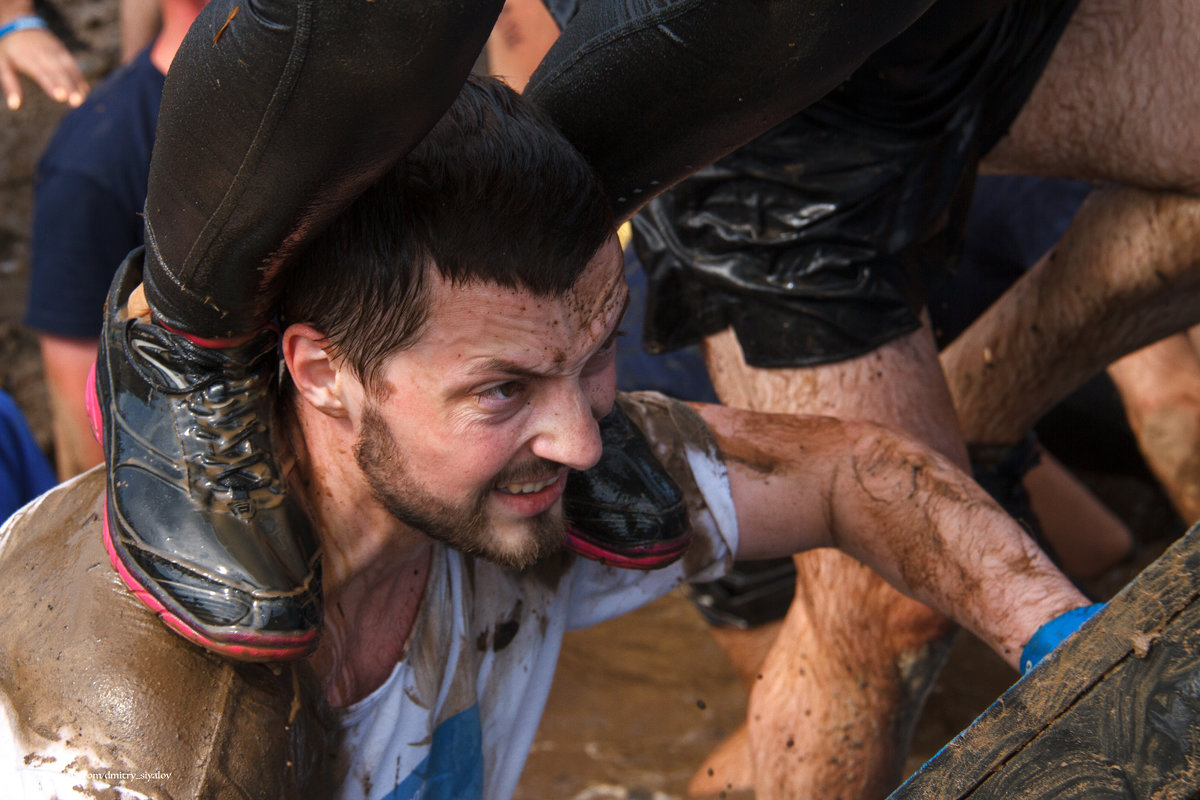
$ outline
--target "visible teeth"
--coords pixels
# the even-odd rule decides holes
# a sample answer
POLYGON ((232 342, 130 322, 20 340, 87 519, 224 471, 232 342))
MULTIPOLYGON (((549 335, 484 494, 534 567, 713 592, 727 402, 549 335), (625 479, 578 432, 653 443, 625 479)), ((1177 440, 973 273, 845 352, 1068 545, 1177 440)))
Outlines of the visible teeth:
POLYGON ((508 484, 498 487, 500 491, 512 494, 525 494, 539 491, 555 483, 558 478, 552 478, 544 481, 533 483, 524 483, 508 484))

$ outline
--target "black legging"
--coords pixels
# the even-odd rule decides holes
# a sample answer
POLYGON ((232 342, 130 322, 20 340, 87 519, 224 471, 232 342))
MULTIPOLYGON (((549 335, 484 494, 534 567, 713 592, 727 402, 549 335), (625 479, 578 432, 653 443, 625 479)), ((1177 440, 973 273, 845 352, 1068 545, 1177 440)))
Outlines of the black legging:
MULTIPOLYGON (((277 297, 278 278, 291 255, 422 138, 453 100, 499 13, 501 0, 414 0, 213 0, 200 15, 177 54, 166 82, 147 194, 145 282, 149 301, 159 321, 199 337, 217 339, 247 335, 270 320, 277 297)), ((931 0, 790 0, 774 2, 735 0, 593 0, 571 21, 527 89, 595 165, 621 216, 627 216, 654 195, 770 128, 824 94, 923 11, 931 0)))

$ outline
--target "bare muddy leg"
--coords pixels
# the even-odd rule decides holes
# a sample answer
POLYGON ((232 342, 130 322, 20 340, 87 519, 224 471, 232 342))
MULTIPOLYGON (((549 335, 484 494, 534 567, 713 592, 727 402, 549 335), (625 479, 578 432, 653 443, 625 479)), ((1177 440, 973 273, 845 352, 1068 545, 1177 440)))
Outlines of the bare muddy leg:
POLYGON ((1187 524, 1200 520, 1200 361, 1188 335, 1177 334, 1129 355, 1113 363, 1108 370, 1121 395, 1129 421, 1146 461, 1169 495, 1176 510, 1187 524))
POLYGON ((1200 6, 1183 0, 1082 0, 1030 97, 1005 138, 988 155, 983 166, 990 171, 1066 176, 1142 187, 1109 189, 1089 199, 1056 249, 945 351, 942 359, 968 440, 998 443, 1015 441, 1058 398, 1115 359, 1199 321, 1191 297, 1200 278, 1200 209, 1191 197, 1200 187, 1200 133, 1195 110, 1200 107, 1200 84, 1193 79, 1194 65, 1200 57, 1200 6))
MULTIPOLYGON (((707 795, 729 790, 739 791, 753 789, 755 785, 755 774, 747 723, 743 724, 708 755, 689 781, 688 792, 693 795, 707 795)), ((783 625, 782 619, 743 630, 730 627, 710 626, 709 631, 729 659, 747 691, 751 691, 762 676, 762 667, 783 625)))
POLYGON ((1126 187, 1097 192, 1085 203, 1058 245, 942 353, 942 362, 965 436, 972 442, 1007 443, 1018 441, 1043 413, 1081 383, 1119 357, 1197 322, 1200 311, 1193 299, 1200 286, 1200 201, 1188 197, 1126 187))
MULTIPOLYGON (((990 171, 1067 176, 1143 188, 1112 188, 1089 200, 1054 251, 943 353, 942 361, 966 437, 973 442, 1013 443, 1055 402, 1111 361, 1200 320, 1189 299, 1198 281, 1198 210, 1193 197, 1200 186, 1200 129, 1195 122, 1200 86, 1188 78, 1200 53, 1200 8, 1183 0, 1082 0, 1048 64, 1009 133, 988 156, 983 166, 990 171)), ((1184 516, 1200 515, 1200 505, 1187 501, 1181 468, 1184 458, 1162 446, 1159 425, 1174 428, 1168 439, 1194 441, 1185 418, 1151 410, 1143 389, 1158 366, 1153 352, 1120 362, 1112 373, 1130 404, 1128 411, 1145 449, 1161 453, 1156 469, 1184 516)), ((1193 353, 1173 383, 1181 396, 1197 361, 1193 353)))
MULTIPOLYGON (((896 593, 875 574, 838 553, 820 551, 798 556, 796 597, 750 697, 750 727, 758 798, 827 797, 882 797, 898 781, 917 713, 945 652, 951 625, 935 612, 896 593)), ((863 357, 821 368, 761 370, 746 366, 734 333, 726 331, 706 340, 706 355, 717 392, 725 404, 765 411, 826 414, 885 423, 925 438, 965 468, 966 457, 937 363, 934 345, 926 327, 863 357)))
POLYGON ((1072 577, 1086 579, 1100 576, 1130 555, 1134 546, 1133 534, 1125 524, 1049 452, 1043 450, 1039 463, 1028 472, 1022 482, 1028 492, 1032 509, 1042 532, 1065 572, 1072 577))

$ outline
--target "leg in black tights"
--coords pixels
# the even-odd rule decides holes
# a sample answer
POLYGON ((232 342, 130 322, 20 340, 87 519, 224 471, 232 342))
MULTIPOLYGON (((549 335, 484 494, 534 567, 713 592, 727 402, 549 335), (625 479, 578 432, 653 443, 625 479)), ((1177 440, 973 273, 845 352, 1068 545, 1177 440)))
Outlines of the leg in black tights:
POLYGON ((269 288, 290 255, 419 141, 452 102, 499 13, 501 2, 338 2, 326 0, 213 0, 202 13, 175 57, 164 91, 146 201, 146 295, 158 319, 171 327, 204 338, 222 339, 249 335, 271 320, 275 297, 269 288))
MULTIPOLYGON (((794 0, 747 3, 740 0, 677 0, 665 2, 616 2, 590 0, 573 16, 530 80, 524 93, 542 107, 596 168, 620 218, 627 218, 655 195, 769 130, 832 90, 876 50, 904 30, 932 4, 932 0, 794 0)), ((547 3, 555 12, 564 2, 547 3)))

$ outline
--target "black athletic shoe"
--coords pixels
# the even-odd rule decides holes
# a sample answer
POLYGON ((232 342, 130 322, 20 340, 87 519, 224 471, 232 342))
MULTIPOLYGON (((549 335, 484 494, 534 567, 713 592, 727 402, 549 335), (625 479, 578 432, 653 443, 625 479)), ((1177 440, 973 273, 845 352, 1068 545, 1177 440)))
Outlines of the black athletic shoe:
POLYGON ((686 552, 690 543, 691 533, 681 490, 656 459, 643 435, 616 403, 612 412, 599 422, 604 451, 598 464, 587 471, 570 473, 564 496, 564 510, 569 524, 565 542, 568 548, 590 559, 620 567, 642 569, 657 569, 674 562, 686 552))
POLYGON ((89 387, 89 411, 105 452, 108 473, 104 533, 111 561, 128 587, 172 628, 195 643, 231 657, 246 660, 299 659, 315 648, 320 619, 316 542, 305 516, 287 500, 281 470, 273 454, 270 437, 278 371, 277 333, 267 329, 237 348, 208 349, 147 320, 127 319, 124 304, 141 279, 142 255, 139 249, 123 263, 110 290, 93 385, 89 387))

